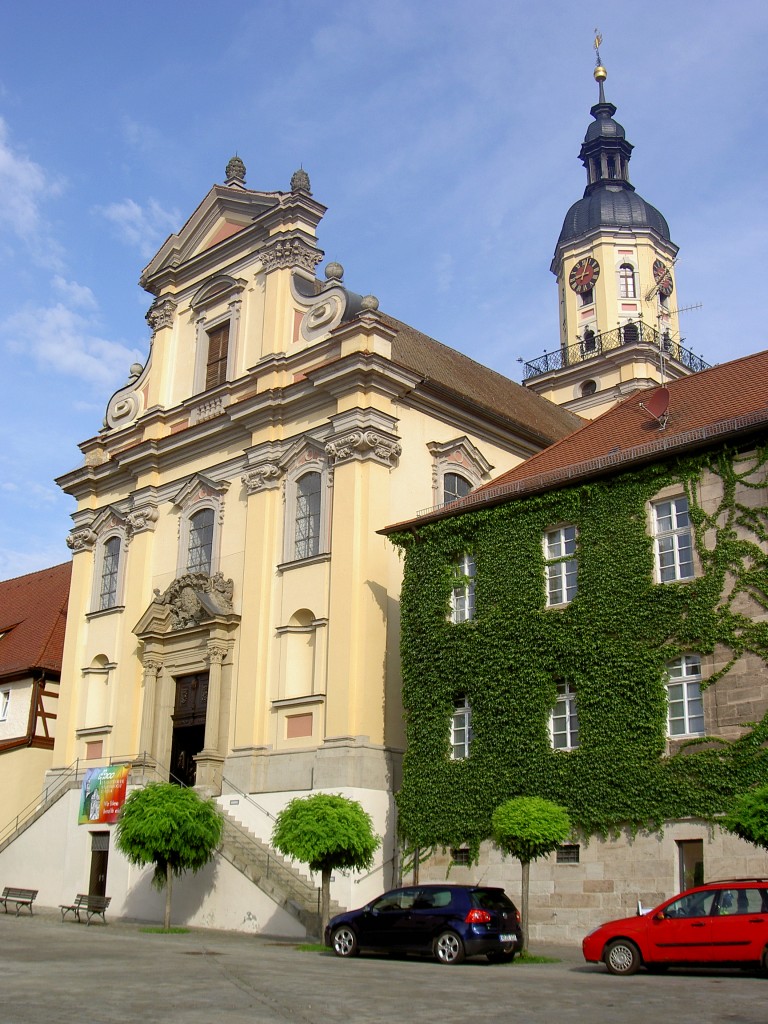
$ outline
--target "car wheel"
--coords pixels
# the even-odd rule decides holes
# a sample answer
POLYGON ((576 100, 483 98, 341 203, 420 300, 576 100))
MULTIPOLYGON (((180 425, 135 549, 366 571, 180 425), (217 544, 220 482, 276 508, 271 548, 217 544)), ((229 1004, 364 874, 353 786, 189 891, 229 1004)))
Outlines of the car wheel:
POLYGON ((462 962, 465 957, 465 953, 463 944, 459 936, 454 931, 445 931, 438 936, 434 943, 434 955, 439 962, 445 964, 457 964, 462 962))
POLYGON ((503 948, 486 953, 486 956, 489 962, 494 963, 510 963, 513 961, 517 951, 515 948, 503 948))
POLYGON ((359 948, 356 936, 353 930, 348 925, 341 925, 334 930, 331 937, 331 945, 335 954, 340 957, 347 958, 355 956, 359 953, 359 948))
POLYGON ((641 963, 640 953, 636 946, 630 941, 622 939, 617 939, 607 945, 604 954, 604 962, 609 972, 615 975, 623 975, 627 976, 636 973, 641 963))

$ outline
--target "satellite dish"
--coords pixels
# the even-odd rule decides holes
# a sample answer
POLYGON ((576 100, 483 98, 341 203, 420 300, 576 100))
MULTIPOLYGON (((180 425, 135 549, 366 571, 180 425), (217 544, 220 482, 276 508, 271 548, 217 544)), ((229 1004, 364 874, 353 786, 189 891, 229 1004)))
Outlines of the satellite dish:
POLYGON ((665 387, 660 387, 654 391, 645 402, 639 402, 640 407, 656 420, 660 429, 664 429, 667 423, 670 400, 670 395, 669 390, 665 387))
POLYGON ((670 401, 670 391, 665 387, 660 387, 653 392, 643 406, 654 418, 659 419, 667 413, 670 401))

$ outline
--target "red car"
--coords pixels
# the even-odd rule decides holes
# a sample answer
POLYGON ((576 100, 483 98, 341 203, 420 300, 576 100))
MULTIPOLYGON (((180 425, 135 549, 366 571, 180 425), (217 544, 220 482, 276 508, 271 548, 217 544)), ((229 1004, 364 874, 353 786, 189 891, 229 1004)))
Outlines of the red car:
POLYGON ((604 962, 610 974, 632 975, 642 966, 655 973, 673 965, 756 965, 768 974, 768 878, 751 878, 714 881, 687 891, 664 902, 651 911, 601 925, 586 936, 581 946, 587 962, 604 962))

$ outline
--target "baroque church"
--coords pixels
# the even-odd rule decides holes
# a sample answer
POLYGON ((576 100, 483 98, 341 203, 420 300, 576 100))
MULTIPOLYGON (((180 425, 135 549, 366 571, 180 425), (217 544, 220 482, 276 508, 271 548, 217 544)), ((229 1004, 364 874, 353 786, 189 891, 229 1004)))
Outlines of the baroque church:
POLYGON ((40 890, 40 903, 56 907, 77 892, 109 894, 115 915, 152 920, 162 899, 150 888, 150 872, 132 867, 114 847, 111 822, 80 815, 84 771, 122 766, 131 785, 170 778, 215 798, 226 815, 225 842, 211 867, 178 885, 175 910, 177 922, 297 936, 316 926, 316 884, 268 846, 275 815, 290 799, 321 790, 358 799, 384 839, 374 869, 364 877, 337 872, 331 894, 339 907, 358 906, 400 880, 396 803, 405 740, 399 657, 400 556, 379 530, 455 500, 507 473, 631 393, 703 368, 679 341, 674 285, 675 247, 664 217, 636 193, 628 177, 631 147, 604 94, 605 70, 598 64, 599 97, 580 154, 588 176, 584 196, 569 209, 552 260, 561 310, 559 348, 525 363, 523 387, 383 312, 375 296, 350 291, 339 262, 324 262, 317 231, 326 209, 312 194, 309 175, 299 169, 284 192, 248 188, 245 167, 238 157, 141 273, 140 283, 150 295, 148 357, 109 400, 103 426, 81 445, 82 462, 57 482, 76 502, 71 533, 72 576, 53 749, 42 804, 13 810, 21 825, 3 835, 0 851, 4 877, 40 890))

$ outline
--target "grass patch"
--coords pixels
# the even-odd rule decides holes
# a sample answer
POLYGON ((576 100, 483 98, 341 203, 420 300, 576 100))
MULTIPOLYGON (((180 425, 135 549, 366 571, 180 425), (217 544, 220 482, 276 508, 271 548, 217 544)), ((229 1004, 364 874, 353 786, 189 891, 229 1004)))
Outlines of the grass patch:
POLYGON ((303 943, 298 945, 295 947, 298 951, 307 952, 328 952, 328 947, 323 944, 317 943, 303 943))
POLYGON ((522 952, 514 959, 513 963, 534 964, 557 963, 561 961, 557 958, 550 957, 532 954, 526 950, 522 952))
POLYGON ((144 927, 139 929, 141 932, 155 934, 185 934, 189 933, 189 929, 184 927, 171 927, 167 929, 157 926, 159 927, 144 927))

